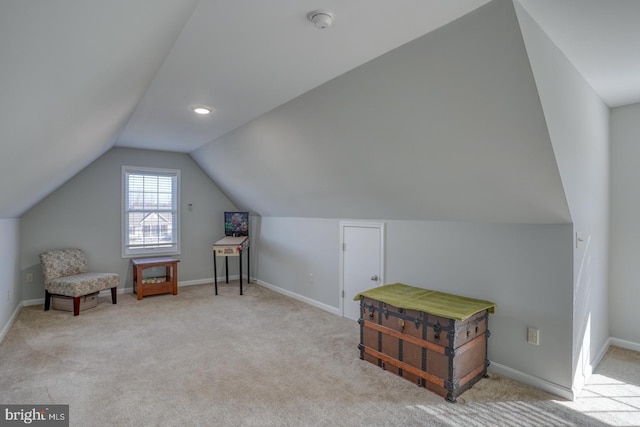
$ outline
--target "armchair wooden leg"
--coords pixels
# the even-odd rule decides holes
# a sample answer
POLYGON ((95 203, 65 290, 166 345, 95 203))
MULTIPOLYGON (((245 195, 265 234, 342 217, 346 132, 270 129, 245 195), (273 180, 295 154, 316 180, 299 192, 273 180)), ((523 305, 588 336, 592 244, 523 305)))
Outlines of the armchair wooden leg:
POLYGON ((111 288, 112 303, 115 304, 117 304, 117 287, 113 287, 115 288, 111 288))
POLYGON ((45 298, 44 307, 44 311, 48 311, 50 308, 51 299, 51 295, 46 289, 45 292, 45 298))
POLYGON ((80 298, 79 296, 73 298, 74 310, 74 316, 78 316, 80 311, 80 298))

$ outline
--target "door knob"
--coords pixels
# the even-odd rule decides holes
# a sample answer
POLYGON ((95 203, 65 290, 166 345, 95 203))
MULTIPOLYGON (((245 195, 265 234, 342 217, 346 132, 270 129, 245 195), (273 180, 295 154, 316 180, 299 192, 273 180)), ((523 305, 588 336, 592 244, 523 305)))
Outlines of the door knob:
POLYGON ((372 277, 371 275, 371 280, 374 281, 378 281, 379 279, 377 275, 373 275, 372 277))

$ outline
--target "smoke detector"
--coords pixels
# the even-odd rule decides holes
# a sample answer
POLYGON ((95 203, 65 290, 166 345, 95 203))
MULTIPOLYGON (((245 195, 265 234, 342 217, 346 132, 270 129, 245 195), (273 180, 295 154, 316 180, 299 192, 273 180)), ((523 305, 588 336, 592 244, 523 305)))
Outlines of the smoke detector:
POLYGON ((313 23, 315 27, 319 29, 323 29, 327 28, 331 26, 334 18, 333 13, 327 10, 319 9, 309 13, 307 16, 309 20, 313 23))

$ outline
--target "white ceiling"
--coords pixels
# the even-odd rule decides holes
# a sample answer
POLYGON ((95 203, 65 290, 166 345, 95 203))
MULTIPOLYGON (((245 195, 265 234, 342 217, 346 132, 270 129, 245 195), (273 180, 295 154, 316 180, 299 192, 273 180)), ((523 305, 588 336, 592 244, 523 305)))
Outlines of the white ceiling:
POLYGON ((517 0, 554 42, 608 106, 615 107, 640 102, 640 25, 638 21, 640 17, 640 0, 517 0))
MULTIPOLYGON (((388 51, 444 25, 490 0, 406 0, 391 2, 387 0, 324 0, 319 3, 315 0, 229 1, 201 0, 138 105, 117 143, 121 146, 190 152, 260 115, 341 74, 388 51), (320 7, 333 11, 337 19, 330 29, 318 30, 305 18, 308 12, 320 7), (206 118, 194 116, 188 107, 195 104, 207 104, 215 109, 214 115, 206 118)), ((640 47, 640 25, 636 25, 640 12, 639 0, 519 0, 608 105, 612 107, 637 102, 640 98, 640 56, 628 50, 640 47)))
POLYGON ((357 66, 450 22, 490 0, 403 0, 399 1, 377 0, 269 0, 233 1, 201 0, 135 110, 127 126, 117 142, 120 146, 190 152, 264 113, 357 66), (307 18, 307 14, 317 8, 330 9, 336 16, 330 29, 318 30, 307 18), (214 108, 214 114, 207 117, 194 116, 189 107, 195 104, 204 104, 214 108))
MULTIPOLYGON (((1 0, 0 13, 0 218, 17 217, 114 145, 189 153, 276 107, 388 51, 448 23, 490 0, 183 0, 112 0, 94 3, 84 0, 1 0), (306 13, 317 8, 331 9, 336 17, 332 28, 318 31, 306 18, 306 13), (195 117, 188 108, 194 104, 208 104, 215 109, 213 116, 195 117)), ((640 13, 640 0, 518 0, 608 104, 614 106, 640 101, 640 26, 635 22, 640 13)))

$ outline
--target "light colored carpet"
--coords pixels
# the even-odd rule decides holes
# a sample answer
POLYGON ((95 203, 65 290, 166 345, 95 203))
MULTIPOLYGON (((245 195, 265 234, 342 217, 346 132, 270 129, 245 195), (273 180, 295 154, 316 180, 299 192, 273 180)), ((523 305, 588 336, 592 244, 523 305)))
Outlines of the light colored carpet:
MULTIPOLYGON (((246 286, 244 296, 238 295, 238 285, 219 285, 219 296, 215 296, 211 285, 181 287, 177 296, 161 295, 137 300, 133 294, 121 294, 115 307, 105 295, 98 306, 74 318, 69 312, 43 311, 41 306, 25 307, 0 345, 0 404, 70 404, 70 425, 76 426, 490 426, 595 426, 632 424, 609 424, 605 410, 595 416, 576 402, 569 402, 493 373, 460 396, 457 404, 448 403, 441 397, 358 358, 359 326, 355 323, 253 284, 246 286)), ((621 351, 624 365, 618 373, 604 373, 621 377, 616 380, 624 383, 627 369, 639 370, 640 362, 635 353, 621 351)), ((636 392, 621 422, 640 421, 640 393, 636 392)), ((606 358, 616 360, 618 350, 606 358)), ((639 387, 640 378, 628 387, 639 387)))

